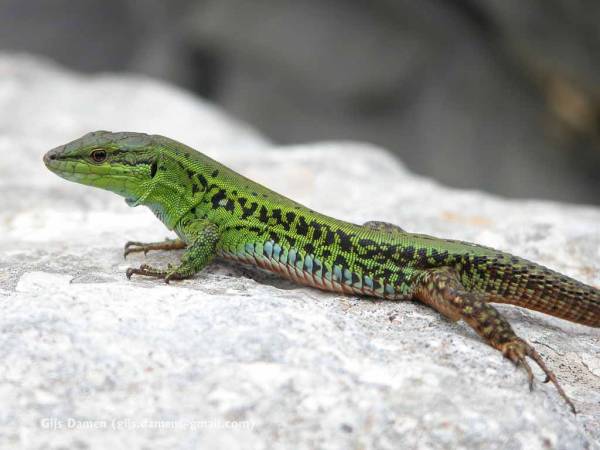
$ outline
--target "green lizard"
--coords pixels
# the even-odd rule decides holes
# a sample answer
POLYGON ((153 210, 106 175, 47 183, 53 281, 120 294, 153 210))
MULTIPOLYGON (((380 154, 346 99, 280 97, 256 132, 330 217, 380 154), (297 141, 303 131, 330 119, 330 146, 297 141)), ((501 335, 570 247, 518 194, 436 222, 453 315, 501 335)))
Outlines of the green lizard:
POLYGON ((575 413, 575 407, 535 349, 516 335, 511 326, 489 302, 509 303, 594 327, 600 327, 600 290, 531 262, 494 249, 460 241, 435 238, 427 235, 409 233, 394 225, 380 222, 369 222, 359 225, 338 220, 313 211, 242 176, 197 151, 165 137, 138 133, 97 131, 50 151, 44 157, 44 162, 51 171, 68 180, 109 190, 123 196, 129 206, 146 205, 171 230, 178 234, 178 239, 157 243, 127 242, 124 253, 185 249, 178 266, 161 269, 145 265, 127 270, 127 277, 137 274, 163 279, 167 282, 192 277, 218 256, 253 265, 280 274, 297 282, 330 291, 396 300, 416 299, 434 308, 452 321, 463 320, 489 344, 526 371, 532 389, 534 377, 527 358, 531 358, 542 370, 575 413))

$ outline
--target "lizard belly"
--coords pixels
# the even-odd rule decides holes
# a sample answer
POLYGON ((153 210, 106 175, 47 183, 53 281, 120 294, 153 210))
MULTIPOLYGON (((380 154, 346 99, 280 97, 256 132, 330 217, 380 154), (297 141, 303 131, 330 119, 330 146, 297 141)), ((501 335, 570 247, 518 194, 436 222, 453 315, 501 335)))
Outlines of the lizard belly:
POLYGON ((373 279, 366 275, 353 272, 343 267, 330 264, 312 255, 306 255, 294 248, 285 249, 270 241, 263 243, 246 243, 243 248, 235 250, 222 248, 218 251, 218 255, 226 259, 248 265, 252 265, 287 278, 299 284, 318 288, 327 291, 353 295, 363 295, 396 300, 409 299, 413 295, 399 292, 392 286, 373 279))

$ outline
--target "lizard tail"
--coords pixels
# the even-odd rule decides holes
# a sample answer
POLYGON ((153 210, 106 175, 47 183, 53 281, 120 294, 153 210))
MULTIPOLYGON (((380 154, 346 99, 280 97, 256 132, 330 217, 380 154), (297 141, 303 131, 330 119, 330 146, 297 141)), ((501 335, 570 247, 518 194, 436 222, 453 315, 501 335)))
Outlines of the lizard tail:
POLYGON ((483 282, 479 285, 487 294, 491 302, 512 304, 541 312, 571 321, 593 327, 600 327, 600 290, 542 266, 520 258, 511 257, 512 261, 508 264, 496 260, 480 273, 483 282))

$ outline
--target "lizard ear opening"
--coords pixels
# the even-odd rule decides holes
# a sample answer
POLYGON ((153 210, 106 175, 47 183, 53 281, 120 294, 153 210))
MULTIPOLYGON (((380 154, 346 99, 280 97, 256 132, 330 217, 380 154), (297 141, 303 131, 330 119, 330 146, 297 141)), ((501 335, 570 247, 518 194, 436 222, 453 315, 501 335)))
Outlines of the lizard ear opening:
POLYGON ((151 178, 154 178, 155 174, 156 176, 157 168, 157 163, 155 160, 151 165, 150 170, 150 174, 151 178))

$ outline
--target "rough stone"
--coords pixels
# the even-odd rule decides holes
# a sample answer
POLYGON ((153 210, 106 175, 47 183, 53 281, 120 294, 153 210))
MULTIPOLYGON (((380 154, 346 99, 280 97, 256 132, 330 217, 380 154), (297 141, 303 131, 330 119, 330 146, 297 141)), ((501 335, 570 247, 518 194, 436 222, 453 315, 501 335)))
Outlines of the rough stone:
POLYGON ((145 260, 164 265, 178 256, 159 253, 121 258, 125 240, 158 241, 169 234, 148 210, 128 208, 119 197, 61 180, 44 169, 41 158, 45 150, 96 128, 148 131, 178 138, 239 171, 315 209, 349 221, 386 220, 413 231, 479 242, 522 255, 596 286, 600 284, 600 209, 537 201, 510 201, 473 191, 452 190, 412 174, 381 149, 352 142, 317 143, 282 149, 271 147, 265 139, 206 104, 174 88, 142 78, 109 76, 81 77, 29 58, 2 56, 0 62, 0 333, 0 448, 324 448, 337 449, 360 448, 597 448, 600 437, 600 331, 510 306, 499 306, 521 336, 534 344, 554 370, 581 413, 573 416, 552 386, 539 383, 529 393, 524 372, 517 370, 461 323, 450 323, 434 311, 415 302, 382 302, 325 293, 221 261, 190 280, 168 286, 140 277, 127 282, 123 270, 145 260))

